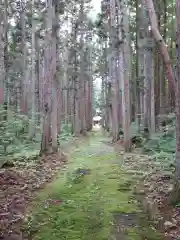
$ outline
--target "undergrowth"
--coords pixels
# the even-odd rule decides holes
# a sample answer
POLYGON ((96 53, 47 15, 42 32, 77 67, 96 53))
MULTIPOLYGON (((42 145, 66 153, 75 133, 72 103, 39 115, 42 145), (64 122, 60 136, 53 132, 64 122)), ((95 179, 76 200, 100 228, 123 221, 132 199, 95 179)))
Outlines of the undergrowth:
MULTIPOLYGON (((41 143, 42 136, 41 135, 41 129, 40 125, 37 125, 35 134, 33 138, 30 138, 29 129, 30 129, 31 121, 27 115, 21 114, 15 114, 15 112, 10 112, 11 117, 7 118, 9 119, 3 121, 4 110, 0 109, 0 118, 2 118, 0 124, 0 167, 6 162, 10 162, 14 163, 18 161, 26 161, 30 159, 35 160, 39 154, 41 143)), ((59 137, 59 141, 63 144, 68 141, 71 136, 71 126, 66 124, 62 122, 61 127, 61 133, 59 137)))
POLYGON ((168 169, 166 170, 174 171, 175 150, 176 146, 175 130, 175 126, 166 126, 166 130, 162 129, 158 132, 152 135, 148 141, 143 145, 142 149, 142 153, 150 155, 152 160, 158 163, 159 162, 163 168, 164 167, 168 169))
POLYGON ((175 156, 176 141, 175 130, 175 116, 174 114, 171 114, 167 115, 162 115, 158 116, 158 119, 160 126, 156 133, 150 135, 148 139, 145 139, 144 133, 143 130, 143 126, 140 126, 140 132, 138 132, 138 127, 136 123, 134 121, 131 125, 130 129, 132 140, 135 140, 132 138, 136 137, 135 141, 140 140, 141 140, 140 146, 135 143, 135 144, 137 148, 141 148, 142 152, 142 153, 150 155, 154 161, 158 161, 162 163, 164 162, 165 164, 169 161, 169 164, 173 164, 175 156))

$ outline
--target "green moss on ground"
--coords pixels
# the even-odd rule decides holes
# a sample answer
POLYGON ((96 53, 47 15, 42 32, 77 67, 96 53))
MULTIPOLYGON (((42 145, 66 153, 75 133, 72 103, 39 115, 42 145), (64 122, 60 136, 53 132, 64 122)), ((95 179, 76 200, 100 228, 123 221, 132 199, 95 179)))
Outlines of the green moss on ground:
MULTIPOLYGON (((113 160, 117 159, 115 152, 110 152, 104 147, 104 154, 102 151, 104 146, 95 136, 92 141, 90 140, 74 151, 70 157, 70 161, 66 169, 61 171, 57 179, 46 187, 37 197, 32 208, 32 211, 25 223, 25 231, 28 231, 33 240, 66 240, 108 240, 112 230, 113 216, 112 212, 121 212, 130 213, 134 212, 141 214, 137 202, 129 200, 132 193, 130 188, 125 191, 117 190, 122 186, 129 186, 129 176, 125 175, 120 168, 120 164, 113 164, 113 160), (78 168, 89 169, 89 174, 82 176, 78 176, 73 172, 78 168), (56 200, 55 202, 51 202, 47 205, 47 199, 56 200), (101 155, 97 152, 101 150, 101 155)), ((128 239, 140 239, 140 233, 132 228, 127 233, 128 239)))

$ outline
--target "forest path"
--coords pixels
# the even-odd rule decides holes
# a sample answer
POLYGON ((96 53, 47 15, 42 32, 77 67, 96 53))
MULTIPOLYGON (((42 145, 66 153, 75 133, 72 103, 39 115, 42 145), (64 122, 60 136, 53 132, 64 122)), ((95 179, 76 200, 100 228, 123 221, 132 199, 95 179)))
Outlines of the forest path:
POLYGON ((151 240, 160 239, 156 234, 143 219, 143 226, 139 221, 141 217, 144 217, 132 192, 132 187, 136 179, 122 169, 124 156, 120 156, 115 152, 113 147, 108 144, 109 139, 101 134, 97 133, 92 133, 92 135, 79 146, 74 149, 70 155, 68 163, 64 169, 62 169, 56 179, 45 187, 38 195, 31 210, 28 214, 24 227, 24 232, 28 233, 29 239, 38 240, 57 240, 61 239, 76 240, 126 240, 147 239, 151 240))

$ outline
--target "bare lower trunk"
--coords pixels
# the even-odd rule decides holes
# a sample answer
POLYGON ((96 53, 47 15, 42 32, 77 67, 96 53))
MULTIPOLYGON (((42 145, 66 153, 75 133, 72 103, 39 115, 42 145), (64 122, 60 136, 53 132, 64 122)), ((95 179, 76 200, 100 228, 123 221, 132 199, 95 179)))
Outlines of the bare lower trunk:
POLYGON ((50 124, 49 124, 51 120, 50 112, 46 112, 43 119, 42 133, 41 148, 40 155, 45 154, 47 154, 48 153, 50 149, 49 150, 50 136, 51 133, 50 124))
MULTIPOLYGON (((151 87, 150 86, 151 90, 151 94, 150 92, 151 98, 150 104, 151 108, 151 118, 150 122, 151 126, 151 133, 155 133, 155 90, 154 75, 152 71, 151 87)), ((154 68, 153 55, 153 53, 150 53, 152 54, 151 59, 151 65, 150 65, 153 71, 154 68)))
MULTIPOLYGON (((55 84, 53 84, 54 86, 52 91, 53 95, 52 102, 52 106, 51 121, 52 125, 51 126, 52 144, 52 148, 53 152, 57 152, 58 148, 58 141, 57 141, 58 136, 58 132, 57 125, 58 127, 57 120, 57 108, 58 110, 57 101, 57 93, 55 84)), ((56 81, 55 79, 54 81, 56 81)))

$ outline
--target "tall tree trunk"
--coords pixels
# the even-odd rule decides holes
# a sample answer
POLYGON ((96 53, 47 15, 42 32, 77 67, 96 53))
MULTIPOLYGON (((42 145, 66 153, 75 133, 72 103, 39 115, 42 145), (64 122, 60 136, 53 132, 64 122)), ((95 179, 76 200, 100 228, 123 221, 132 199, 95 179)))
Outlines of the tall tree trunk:
MULTIPOLYGON (((21 38, 22 60, 21 66, 22 68, 21 84, 22 89, 21 94, 21 108, 22 112, 28 114, 28 95, 27 97, 28 92, 32 92, 27 89, 29 79, 30 71, 28 68, 27 60, 28 56, 28 49, 26 43, 26 29, 25 24, 26 26, 25 11, 26 5, 24 0, 21 0, 21 7, 20 18, 21 30, 22 28, 21 35, 22 40, 21 38)), ((31 7, 32 14, 32 18, 33 18, 33 1, 32 2, 32 9, 31 7)), ((33 19, 32 20, 32 24, 34 24, 34 19, 33 19)), ((31 125, 30 123, 30 129, 31 127, 32 123, 31 125)), ((33 46, 33 41, 32 44, 33 46)), ((32 68, 31 71, 32 73, 32 68)), ((33 32, 33 29, 32 30, 33 32)))
POLYGON ((88 76, 87 89, 87 98, 88 96, 87 103, 87 129, 88 131, 92 129, 92 46, 90 45, 88 49, 89 62, 88 63, 88 74, 89 78, 88 76))
POLYGON ((36 88, 35 86, 36 90, 36 109, 38 113, 37 120, 38 124, 40 124, 41 115, 40 102, 40 85, 39 87, 40 79, 40 70, 39 72, 40 68, 40 48, 38 36, 36 34, 35 38, 35 42, 36 54, 36 88))
POLYGON ((1 51, 0 58, 0 74, 1 78, 0 83, 0 104, 3 104, 5 99, 4 96, 5 79, 5 73, 4 56, 4 45, 5 47, 4 38, 4 28, 3 23, 4 19, 3 8, 4 8, 3 6, 3 2, 4 1, 0 0, 0 53, 1 51))
POLYGON ((52 86, 53 78, 52 69, 51 69, 54 64, 53 62, 52 47, 53 43, 52 42, 52 3, 48 0, 46 0, 47 11, 46 22, 46 33, 45 40, 44 61, 44 84, 43 95, 43 105, 44 117, 43 122, 42 141, 40 154, 48 152, 52 150, 51 147, 52 138, 51 131, 51 124, 52 104, 52 86))
POLYGON ((175 92, 176 86, 173 71, 171 62, 167 48, 165 43, 164 40, 160 34, 159 30, 158 29, 158 25, 157 18, 155 13, 153 1, 151 0, 144 0, 145 2, 145 6, 146 6, 149 13, 149 17, 152 29, 152 32, 155 39, 159 47, 161 55, 163 59, 167 75, 168 80, 171 85, 172 90, 175 92))
POLYGON ((64 59, 64 77, 65 91, 64 89, 65 95, 64 93, 65 97, 65 124, 68 124, 69 122, 69 94, 70 88, 69 90, 70 85, 69 87, 68 70, 68 61, 69 51, 67 46, 68 44, 67 40, 65 43, 64 59))
POLYGON ((58 7, 58 1, 56 0, 53 1, 52 10, 52 53, 52 70, 51 68, 52 74, 52 104, 51 121, 52 125, 51 126, 52 146, 53 153, 58 151, 58 125, 57 121, 58 113, 58 104, 57 106, 58 101, 57 90, 58 86, 57 71, 57 35, 58 23, 58 11, 57 13, 58 7))
POLYGON ((80 27, 80 65, 79 82, 79 87, 77 90, 79 93, 79 112, 80 128, 80 132, 81 134, 85 134, 85 106, 84 89, 84 53, 84 33, 83 26, 84 4, 84 0, 81 0, 80 13, 80 20, 81 24, 80 27))
MULTIPOLYGON (((166 78, 165 77, 164 70, 165 70, 163 65, 163 61, 161 59, 161 65, 160 82, 160 114, 164 114, 168 113, 167 110, 166 92, 166 86, 165 82, 166 78)), ((163 0, 162 5, 163 3, 163 24, 160 25, 163 25, 163 30, 162 28, 163 34, 163 38, 165 42, 166 45, 166 34, 167 18, 167 1, 165 0, 163 0)))
POLYGON ((176 180, 175 187, 175 191, 172 197, 172 201, 176 202, 177 204, 177 200, 179 203, 180 195, 180 4, 179 0, 176 0, 176 23, 177 21, 176 28, 176 71, 176 157, 175 161, 176 169, 175 174, 176 180))
POLYGON ((143 12, 144 26, 145 31, 144 46, 144 133, 148 139, 150 133, 151 127, 150 128, 151 112, 151 105, 150 107, 151 99, 151 95, 150 97, 151 89, 151 83, 153 74, 152 63, 152 46, 153 42, 151 38, 151 30, 149 30, 148 11, 147 13, 146 8, 142 7, 143 12))
POLYGON ((138 33, 138 53, 137 51, 138 57, 138 89, 139 99, 138 99, 140 106, 140 110, 138 114, 140 115, 139 117, 141 121, 141 125, 145 126, 144 125, 144 48, 145 34, 144 21, 143 14, 143 10, 142 8, 138 10, 138 17, 139 19, 138 24, 139 28, 138 33))
POLYGON ((139 57, 141 45, 140 44, 140 25, 141 19, 139 5, 139 1, 137 0, 136 3, 136 87, 135 85, 136 93, 136 120, 138 127, 138 132, 140 132, 141 116, 140 99, 140 87, 139 64, 139 57))
POLYGON ((111 58, 111 54, 109 54, 108 57, 108 83, 107 81, 108 87, 108 107, 109 123, 109 131, 111 135, 112 133, 112 89, 111 91, 112 85, 112 69, 111 58))
POLYGON ((116 33, 116 27, 115 29, 116 23, 116 7, 115 0, 110 0, 110 24, 111 30, 110 34, 111 48, 111 62, 112 66, 111 77, 111 82, 112 100, 112 129, 113 141, 115 141, 116 142, 119 138, 119 106, 117 94, 118 84, 117 86, 116 67, 117 63, 116 62, 116 39, 117 38, 116 33))
MULTIPOLYGON (((151 85, 151 90, 150 94, 151 98, 150 104, 151 108, 151 118, 150 122, 151 126, 151 133, 155 133, 156 126, 155 123, 155 84, 154 75, 152 72, 151 85)), ((153 52, 153 48, 151 54, 152 54, 151 58, 151 62, 152 70, 154 69, 153 52)), ((152 32, 151 35, 151 41, 153 42, 152 36, 152 32)))
POLYGON ((31 62, 31 78, 32 76, 31 85, 31 90, 32 100, 31 98, 32 103, 31 116, 30 133, 30 139, 31 139, 35 136, 36 128, 36 79, 37 81, 36 76, 36 42, 35 38, 36 30, 36 24, 34 18, 34 13, 35 9, 34 4, 34 0, 32 2, 32 45, 31 62))
MULTIPOLYGON (((160 55, 159 46, 157 42, 155 42, 154 53, 154 59, 155 63, 154 68, 155 66, 154 70, 155 86, 155 114, 156 118, 155 120, 156 126, 156 130, 158 130, 160 125, 158 115, 159 117, 160 111, 160 79, 161 73, 160 75, 162 59, 160 55)), ((158 31, 160 31, 160 5, 159 1, 155 1, 155 9, 157 17, 157 23, 158 31)))
POLYGON ((125 152, 130 152, 131 150, 131 146, 130 127, 131 122, 130 115, 130 84, 129 86, 130 78, 130 74, 131 70, 130 59, 131 54, 130 49, 130 44, 129 25, 129 18, 127 6, 128 6, 128 2, 126 1, 122 1, 122 22, 123 20, 122 26, 122 30, 124 34, 124 36, 122 36, 124 40, 123 49, 124 71, 124 75, 123 88, 122 97, 123 115, 123 122, 124 128, 123 126, 124 132, 124 144, 125 152))
POLYGON ((8 90, 9 72, 9 59, 8 54, 9 56, 8 49, 8 2, 6 1, 4 1, 4 44, 5 42, 4 49, 4 67, 5 71, 4 88, 4 95, 5 95, 3 107, 4 109, 4 119, 6 122, 8 115, 8 101, 9 95, 8 90))

